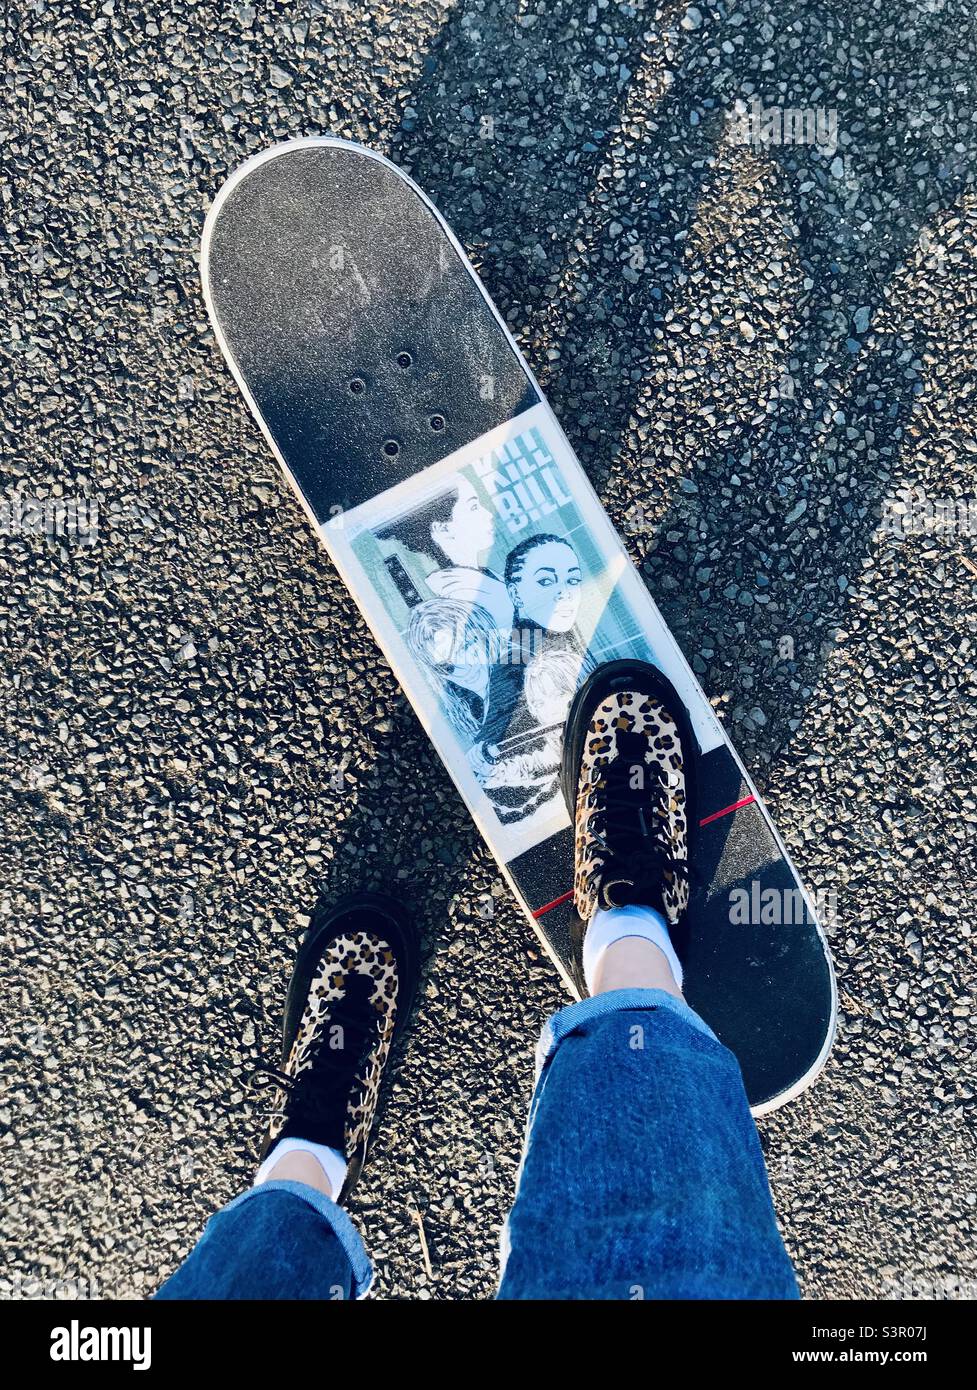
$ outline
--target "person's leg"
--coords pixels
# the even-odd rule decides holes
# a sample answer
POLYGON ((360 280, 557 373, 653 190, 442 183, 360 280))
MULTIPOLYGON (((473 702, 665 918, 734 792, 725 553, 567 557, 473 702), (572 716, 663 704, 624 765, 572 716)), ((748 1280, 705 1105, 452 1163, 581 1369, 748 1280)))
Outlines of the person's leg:
POLYGON ((409 1018, 416 990, 418 958, 416 931, 396 902, 377 894, 360 894, 333 907, 320 906, 298 955, 286 1006, 281 1072, 264 1069, 259 1075, 272 1081, 276 1092, 255 1185, 211 1218, 197 1246, 156 1295, 162 1299, 339 1299, 364 1296, 372 1280, 372 1269, 361 1240, 342 1206, 364 1165, 376 1112, 381 1082, 393 1042, 409 1018))
POLYGON ((564 1009, 548 1022, 540 1042, 539 1065, 517 1195, 504 1234, 500 1298, 657 1299, 706 1298, 797 1298, 796 1281, 777 1228, 760 1146, 735 1058, 672 990, 643 987, 611 990, 564 1009))
POLYGON ((675 691, 654 667, 623 661, 597 671, 579 693, 569 716, 564 747, 563 790, 575 822, 575 972, 584 1000, 554 1015, 543 1031, 516 1199, 504 1233, 500 1298, 796 1298, 796 1280, 777 1229, 759 1142, 736 1060, 681 998, 682 958, 688 930, 689 864, 695 847, 697 746, 675 691))
POLYGON ((166 1300, 289 1300, 339 1300, 363 1296, 372 1281, 372 1268, 359 1236, 345 1212, 321 1192, 302 1183, 271 1181, 242 1194, 214 1216, 185 1262, 161 1288, 155 1297, 166 1300))

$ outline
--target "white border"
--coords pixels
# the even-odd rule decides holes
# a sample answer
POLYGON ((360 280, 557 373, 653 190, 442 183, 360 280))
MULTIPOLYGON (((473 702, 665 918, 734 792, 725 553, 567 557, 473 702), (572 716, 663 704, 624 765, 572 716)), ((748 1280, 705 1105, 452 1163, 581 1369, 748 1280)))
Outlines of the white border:
MULTIPOLYGON (((547 419, 574 458, 575 454, 530 367, 500 313, 484 289, 462 246, 429 198, 414 181, 386 157, 355 142, 331 136, 298 137, 275 145, 243 162, 221 186, 207 214, 201 242, 200 269, 204 299, 218 344, 246 401, 271 450, 315 530, 322 537, 322 527, 296 483, 267 426, 223 336, 210 292, 209 263, 210 240, 222 206, 233 190, 259 166, 272 159, 301 148, 328 147, 347 149, 378 162, 401 178, 432 213, 484 299, 546 409, 547 419)), ((831 994, 830 1024, 819 1056, 806 1073, 784 1092, 750 1109, 756 1118, 776 1110, 805 1091, 823 1069, 833 1044, 837 1022, 838 991, 831 953, 813 903, 745 768, 723 731, 723 738, 798 885, 818 932, 829 971, 831 994)), ((530 911, 523 910, 570 992, 576 996, 576 990, 563 964, 550 949, 544 933, 530 911)), ((674 638, 662 620, 651 595, 634 572, 671 642, 676 664, 685 669, 697 689, 702 690, 674 638)), ((581 486, 590 492, 598 508, 603 505, 581 467, 581 486)), ((497 861, 518 902, 522 902, 505 864, 497 861)), ((622 546, 627 566, 634 569, 622 546)), ((776 1046, 776 1038, 770 1038, 770 1046, 776 1046)))

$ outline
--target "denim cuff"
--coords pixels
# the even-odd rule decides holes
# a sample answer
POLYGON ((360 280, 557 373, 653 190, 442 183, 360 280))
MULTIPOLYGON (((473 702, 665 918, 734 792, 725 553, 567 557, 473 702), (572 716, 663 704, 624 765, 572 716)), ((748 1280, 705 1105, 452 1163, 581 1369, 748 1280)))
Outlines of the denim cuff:
POLYGON ((362 1299, 368 1294, 374 1278, 374 1271, 361 1238, 347 1213, 324 1193, 306 1184, 295 1181, 269 1180, 245 1192, 230 1202, 224 1210, 230 1210, 269 1191, 289 1192, 315 1209, 335 1235, 348 1259, 351 1267, 354 1299, 362 1299))
POLYGON ((538 1082, 544 1067, 565 1037, 583 1024, 612 1013, 656 1009, 671 1012, 708 1037, 718 1041, 710 1028, 684 1001, 663 989, 631 988, 604 992, 567 1006, 550 1017, 543 1026, 536 1050, 535 1084, 538 1082))
MULTIPOLYGON (((603 992, 567 1006, 549 1017, 544 1024, 536 1047, 534 1085, 527 1118, 522 1155, 516 1177, 516 1201, 520 1197, 522 1176, 529 1148, 531 1132, 544 1087, 544 1073, 563 1040, 582 1025, 611 1014, 633 1011, 663 1010, 674 1014, 685 1021, 688 1026, 717 1041, 711 1029, 684 1001, 663 989, 631 988, 603 992)), ((510 1251, 510 1217, 500 1231, 501 1280, 505 1274, 510 1251)))

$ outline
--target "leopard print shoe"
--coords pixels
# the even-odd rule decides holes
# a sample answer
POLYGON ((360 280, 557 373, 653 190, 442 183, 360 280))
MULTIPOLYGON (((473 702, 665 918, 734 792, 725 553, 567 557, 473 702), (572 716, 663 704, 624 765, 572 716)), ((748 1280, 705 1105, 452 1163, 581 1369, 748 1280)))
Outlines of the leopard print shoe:
POLYGON ((300 949, 287 997, 281 1071, 262 1067, 258 1078, 271 1082, 274 1092, 261 1158, 282 1138, 293 1137, 325 1145, 343 1152, 349 1167, 339 1202, 347 1198, 365 1162, 384 1072, 394 1042, 409 1018, 416 993, 419 954, 416 931, 398 903, 382 894, 361 893, 331 906, 320 906, 300 949))
POLYGON ((698 747, 685 708, 671 684, 656 667, 628 659, 602 665, 577 693, 569 714, 563 750, 562 787, 575 827, 574 903, 578 920, 574 936, 579 958, 586 926, 596 909, 643 903, 664 915, 680 957, 684 954, 685 919, 689 898, 689 872, 696 829, 698 747))

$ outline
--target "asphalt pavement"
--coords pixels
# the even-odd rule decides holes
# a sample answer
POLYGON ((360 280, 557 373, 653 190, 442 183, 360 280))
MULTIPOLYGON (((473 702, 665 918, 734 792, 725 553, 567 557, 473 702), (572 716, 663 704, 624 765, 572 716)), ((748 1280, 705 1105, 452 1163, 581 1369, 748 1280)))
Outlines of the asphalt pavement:
POLYGON ((977 350, 977 35, 965 0, 706 5, 545 3, 96 4, 15 0, 3 13, 5 98, 0 124, 5 339, 0 364, 4 449, 0 551, 2 723, 3 1269, 0 1292, 145 1296, 185 1255, 211 1212, 248 1183, 260 1121, 245 1079, 258 1060, 273 1060, 290 961, 318 891, 392 884, 419 912, 429 953, 419 1007, 369 1167, 353 1202, 386 1298, 488 1298, 496 1284, 498 1231, 513 1190, 538 1027, 565 995, 247 414, 207 323, 197 268, 202 219, 221 182, 245 157, 289 136, 336 133, 378 148, 410 171, 451 223, 528 356, 618 529, 765 796, 805 880, 829 898, 842 1013, 834 1055, 814 1088, 760 1125, 778 1215, 806 1297, 956 1297, 976 1289, 974 1214, 975 628, 977 621, 977 444, 973 415, 977 350), (69 504, 88 524, 73 535, 30 535, 14 498, 69 504))

